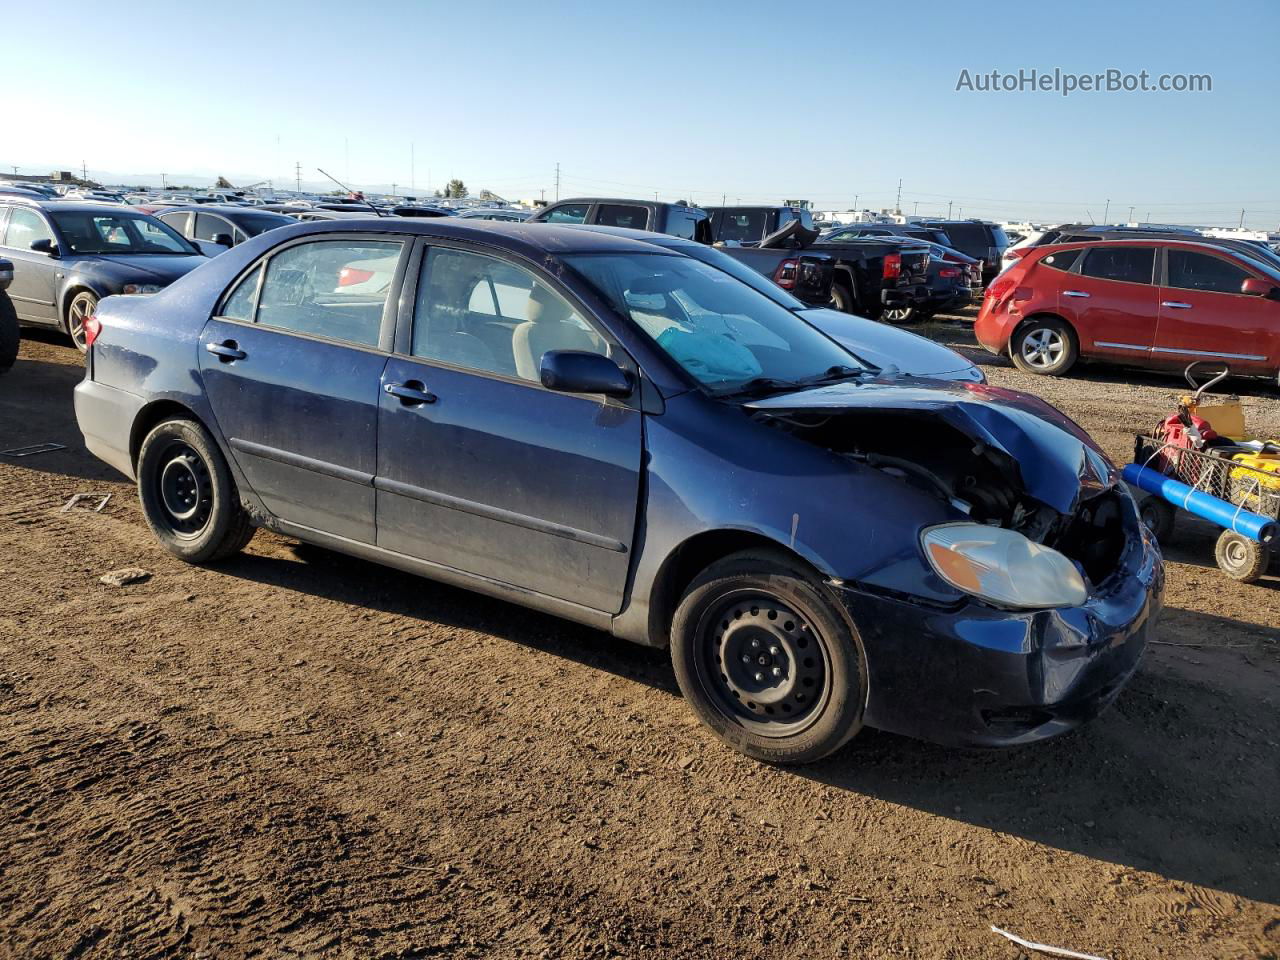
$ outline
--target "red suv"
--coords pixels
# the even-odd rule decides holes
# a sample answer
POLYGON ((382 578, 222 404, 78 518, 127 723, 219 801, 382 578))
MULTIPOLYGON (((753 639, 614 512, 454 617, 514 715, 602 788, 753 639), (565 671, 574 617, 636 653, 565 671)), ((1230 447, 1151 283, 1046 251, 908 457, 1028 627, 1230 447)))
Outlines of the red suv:
POLYGON ((1223 360, 1239 373, 1277 377, 1280 372, 1280 272, 1245 255, 1206 243, 1167 239, 1083 242, 1034 247, 988 287, 974 330, 979 343, 994 354, 1007 353, 1019 369, 1035 374, 1063 375, 1081 358, 1156 368, 1179 368, 1194 360, 1223 360))

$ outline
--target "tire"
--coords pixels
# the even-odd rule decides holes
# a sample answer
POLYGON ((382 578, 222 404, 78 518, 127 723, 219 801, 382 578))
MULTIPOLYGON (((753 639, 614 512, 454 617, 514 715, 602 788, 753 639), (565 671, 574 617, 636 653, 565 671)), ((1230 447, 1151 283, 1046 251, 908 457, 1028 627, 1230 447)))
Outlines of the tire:
POLYGON ((849 288, 839 281, 834 281, 831 288, 831 294, 829 304, 829 308, 845 313, 853 313, 854 296, 849 288))
POLYGON ((1176 523, 1176 508, 1169 502, 1156 496, 1147 496, 1139 506, 1140 518, 1160 544, 1165 544, 1171 539, 1176 523))
POLYGON ((1244 583, 1254 582, 1266 573, 1270 559, 1270 548, 1230 530, 1224 530, 1218 539, 1215 548, 1215 559, 1220 570, 1233 580, 1244 583))
POLYGON ((918 311, 913 306, 906 306, 908 307, 884 308, 881 319, 886 322, 894 324, 905 324, 917 318, 918 311))
POLYGON ((82 353, 87 352, 83 328, 83 322, 85 318, 93 314, 99 301, 98 297, 89 290, 81 290, 72 297, 67 306, 66 315, 64 319, 64 330, 71 339, 73 343, 82 353))
POLYGON ((163 421, 151 430, 141 444, 137 466, 139 497, 148 524, 165 549, 190 564, 204 564, 221 560, 242 550, 256 532, 241 504, 228 465, 208 431, 196 420, 180 417, 163 421))
POLYGON ((671 655, 678 684, 697 717, 728 745, 754 759, 777 764, 799 764, 819 760, 841 747, 861 729, 867 693, 865 657, 859 638, 812 575, 784 555, 763 551, 748 551, 732 555, 713 564, 692 582, 677 607, 672 625, 671 655))
POLYGON ((1050 376, 1061 376, 1070 370, 1077 361, 1079 352, 1078 340, 1074 331, 1068 324, 1054 317, 1036 317, 1027 321, 1016 331, 1009 344, 1010 358, 1017 368, 1027 373, 1050 376))
POLYGON ((7 294, 0 290, 0 374, 11 368, 16 360, 19 351, 20 341, 20 328, 15 308, 7 294))

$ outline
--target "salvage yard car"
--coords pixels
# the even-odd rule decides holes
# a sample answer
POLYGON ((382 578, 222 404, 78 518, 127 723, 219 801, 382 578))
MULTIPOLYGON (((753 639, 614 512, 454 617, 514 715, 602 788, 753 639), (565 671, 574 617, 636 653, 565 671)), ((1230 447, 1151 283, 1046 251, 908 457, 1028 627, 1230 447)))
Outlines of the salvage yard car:
POLYGON ((1137 666, 1162 602, 1163 563, 1113 465, 1077 426, 1039 399, 981 384, 904 378, 870 368, 794 312, 708 263, 639 240, 568 227, 461 222, 454 219, 304 223, 254 237, 153 298, 107 298, 86 327, 91 345, 74 406, 88 449, 137 481, 145 520, 168 551, 193 564, 226 559, 248 544, 256 526, 524 605, 669 651, 688 705, 724 742, 771 763, 812 761, 833 752, 867 725, 945 742, 996 745, 1033 741, 1071 729, 1109 704, 1137 666), (348 264, 394 257, 391 282, 356 294, 337 280, 348 264))
POLYGON ((1065 375, 1081 359, 1160 369, 1181 369, 1194 360, 1226 361, 1233 372, 1280 380, 1280 268, 1210 241, 1152 238, 1033 246, 989 287, 974 328, 977 341, 991 353, 1007 354, 1018 368, 1030 373, 1053 376, 1065 375))
POLYGON ((8 292, 22 323, 61 328, 79 349, 85 350, 84 319, 93 314, 100 299, 112 294, 152 294, 206 261, 202 253, 167 225, 151 217, 123 207, 105 206, 96 202, 34 201, 0 197, 0 253, 13 262, 14 276, 8 292))

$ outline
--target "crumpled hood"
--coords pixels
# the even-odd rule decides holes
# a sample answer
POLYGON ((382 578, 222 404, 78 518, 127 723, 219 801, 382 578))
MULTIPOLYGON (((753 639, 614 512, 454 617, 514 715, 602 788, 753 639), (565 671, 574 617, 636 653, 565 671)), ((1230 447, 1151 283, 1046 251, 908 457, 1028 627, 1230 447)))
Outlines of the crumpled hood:
POLYGON ((935 415, 964 434, 1006 454, 1017 464, 1023 487, 1029 495, 1061 513, 1072 514, 1080 502, 1115 485, 1120 474, 1099 447, 1078 425, 1041 399, 1015 391, 983 384, 920 380, 848 381, 745 403, 746 409, 778 413, 862 411, 916 412, 935 415))
POLYGON ((892 366, 909 376, 964 380, 980 382, 985 379, 980 370, 963 355, 928 338, 869 319, 825 308, 803 310, 800 316, 867 362, 882 369, 892 366))
POLYGON ((209 262, 208 258, 198 255, 165 255, 153 254, 125 255, 121 254, 82 259, 74 265, 77 270, 111 284, 121 286, 127 283, 146 283, 164 286, 178 279, 197 267, 209 262))

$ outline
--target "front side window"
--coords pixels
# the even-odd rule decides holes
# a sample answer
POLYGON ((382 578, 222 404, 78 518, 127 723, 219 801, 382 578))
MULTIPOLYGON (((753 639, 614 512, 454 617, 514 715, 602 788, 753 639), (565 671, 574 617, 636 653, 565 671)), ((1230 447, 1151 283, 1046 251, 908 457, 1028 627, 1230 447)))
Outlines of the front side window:
POLYGON ((1243 281, 1251 276, 1249 272, 1221 258, 1197 252, 1174 249, 1168 249, 1168 287, 1208 292, 1240 294, 1243 281))
POLYGON ((589 209, 589 204, 567 204, 555 207, 550 210, 545 218, 546 223, 557 223, 580 224, 585 222, 589 209))
POLYGON ((19 249, 29 250, 32 243, 42 240, 54 240, 53 235, 43 218, 33 211, 19 207, 12 207, 8 226, 5 236, 5 245, 19 249))
POLYGON ((780 388, 814 382, 838 373, 862 369, 858 361, 839 345, 792 312, 723 271, 691 257, 660 254, 590 255, 566 256, 567 262, 622 316, 628 318, 696 380, 717 394, 731 394, 762 378, 779 382, 770 386, 780 388))
POLYGON ((172 227, 152 217, 72 211, 54 211, 52 216, 72 252, 76 254, 119 254, 190 255, 196 252, 172 227))
POLYGON ((597 209, 596 217, 594 222, 599 225, 628 228, 642 230, 647 229, 648 219, 648 210, 642 207, 616 204, 600 204, 597 209))
POLYGON ((413 355, 475 370, 539 381, 542 355, 551 350, 577 350, 609 355, 608 345, 565 300, 525 269, 495 257, 433 246, 424 262, 418 286, 411 350, 413 355))
POLYGON ((1150 247, 1098 247, 1087 251, 1081 271, 1083 275, 1100 279, 1134 283, 1151 284, 1154 259, 1154 249, 1150 247))
MULTIPOLYGON (((285 249, 268 260, 260 294, 256 319, 261 324, 305 334, 371 347, 379 345, 383 314, 403 246, 399 241, 326 240, 300 244, 285 249)), ((239 288, 231 300, 239 298, 239 288)))

